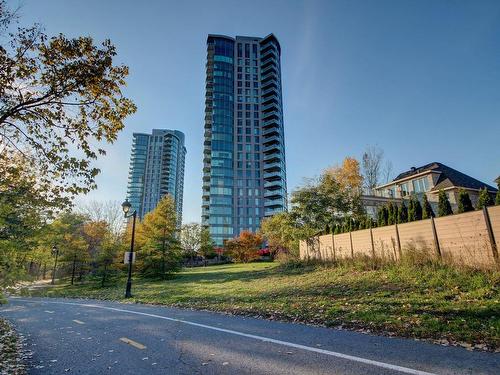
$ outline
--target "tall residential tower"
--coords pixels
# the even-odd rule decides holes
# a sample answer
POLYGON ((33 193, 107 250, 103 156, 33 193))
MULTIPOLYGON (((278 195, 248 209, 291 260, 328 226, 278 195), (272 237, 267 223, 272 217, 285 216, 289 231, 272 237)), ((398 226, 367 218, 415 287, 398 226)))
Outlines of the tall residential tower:
POLYGON ((183 193, 185 160, 186 149, 184 145, 184 134, 178 130, 153 129, 152 134, 138 133, 133 134, 132 148, 128 182, 127 198, 137 212, 140 219, 147 213, 153 210, 164 195, 171 194, 175 203, 178 225, 182 222, 183 193))
POLYGON ((254 232, 258 229, 263 218, 285 210, 287 206, 286 193, 286 177, 280 61, 281 51, 280 45, 275 35, 271 34, 264 38, 239 36, 235 38, 219 35, 209 35, 207 41, 205 129, 202 208, 202 224, 208 226, 213 239, 218 246, 222 246, 224 240, 236 236, 243 230, 250 230, 254 232))

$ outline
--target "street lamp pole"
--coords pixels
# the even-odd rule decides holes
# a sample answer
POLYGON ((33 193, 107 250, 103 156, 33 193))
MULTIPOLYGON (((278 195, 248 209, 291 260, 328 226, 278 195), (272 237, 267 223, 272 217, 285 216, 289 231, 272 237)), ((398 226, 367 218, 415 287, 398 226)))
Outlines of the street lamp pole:
POLYGON ((132 297, 131 291, 132 283, 132 267, 134 247, 135 231, 135 227, 137 214, 136 210, 129 214, 131 206, 130 202, 127 199, 122 205, 123 210, 125 218, 133 217, 132 229, 131 240, 131 246, 129 254, 129 262, 128 277, 126 287, 125 298, 129 298, 132 297))
POLYGON ((52 249, 52 254, 55 255, 55 261, 53 270, 52 275, 52 279, 51 284, 54 285, 55 281, 55 276, 57 265, 59 250, 55 245, 54 245, 52 249))

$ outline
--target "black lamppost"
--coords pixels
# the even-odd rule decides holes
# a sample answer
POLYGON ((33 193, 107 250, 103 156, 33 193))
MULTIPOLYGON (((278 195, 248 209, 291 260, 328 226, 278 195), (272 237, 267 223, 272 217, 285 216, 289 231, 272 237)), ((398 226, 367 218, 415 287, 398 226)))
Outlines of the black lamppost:
POLYGON ((55 276, 57 265, 58 257, 59 253, 59 249, 58 249, 55 244, 52 249, 52 255, 55 256, 55 261, 53 270, 52 275, 52 279, 51 284, 53 285, 55 281, 55 276))
POLYGON ((131 238, 131 246, 129 254, 129 263, 128 276, 126 288, 125 298, 129 298, 132 297, 131 291, 132 281, 131 277, 132 275, 132 266, 134 247, 135 228, 137 212, 135 209, 132 213, 129 213, 131 205, 127 198, 126 201, 122 203, 122 207, 124 214, 125 218, 133 217, 132 233, 131 238))

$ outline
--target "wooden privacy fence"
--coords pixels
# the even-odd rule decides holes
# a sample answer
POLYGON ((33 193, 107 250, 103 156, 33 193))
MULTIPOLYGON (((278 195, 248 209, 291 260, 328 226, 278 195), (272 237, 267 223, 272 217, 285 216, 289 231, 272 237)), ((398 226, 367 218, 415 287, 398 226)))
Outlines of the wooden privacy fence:
POLYGON ((488 269, 496 268, 500 266, 498 247, 500 240, 500 206, 494 206, 471 212, 443 217, 350 232, 336 235, 330 234, 311 238, 300 242, 300 255, 302 259, 336 260, 353 258, 359 256, 399 261, 403 255, 415 255, 421 257, 440 258, 449 263, 464 265, 477 268, 488 269))

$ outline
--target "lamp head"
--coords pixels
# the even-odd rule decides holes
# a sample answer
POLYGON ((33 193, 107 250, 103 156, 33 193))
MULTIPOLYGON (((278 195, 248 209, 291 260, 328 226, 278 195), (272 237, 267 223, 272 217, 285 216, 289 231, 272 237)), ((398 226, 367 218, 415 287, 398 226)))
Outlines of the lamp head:
POLYGON ((125 215, 127 215, 131 208, 131 204, 128 200, 127 198, 122 204, 122 208, 125 215))

